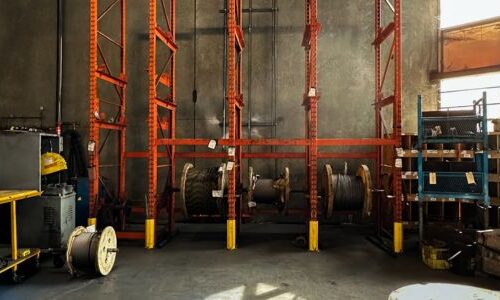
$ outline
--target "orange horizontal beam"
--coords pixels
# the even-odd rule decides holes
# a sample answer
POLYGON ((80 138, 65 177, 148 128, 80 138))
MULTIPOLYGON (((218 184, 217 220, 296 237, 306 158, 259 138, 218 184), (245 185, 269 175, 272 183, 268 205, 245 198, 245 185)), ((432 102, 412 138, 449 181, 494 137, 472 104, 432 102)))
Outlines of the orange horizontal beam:
POLYGON ((114 85, 118 86, 122 88, 125 87, 126 83, 127 82, 123 80, 114 76, 108 74, 100 71, 96 71, 96 74, 97 78, 98 78, 114 85))
MULTIPOLYGON (((159 76, 159 82, 163 84, 163 85, 167 87, 171 87, 171 82, 169 74, 164 73, 160 75, 159 76)), ((158 75, 157 78, 158 80, 158 75)))
POLYGON ((125 128, 126 126, 125 124, 117 123, 110 123, 101 121, 97 121, 99 122, 96 122, 97 126, 102 129, 115 130, 121 130, 125 128))
POLYGON ((143 232, 130 232, 126 231, 128 232, 116 232, 116 235, 118 239, 125 240, 144 240, 145 236, 145 233, 143 232))
POLYGON ((155 33, 158 39, 159 39, 173 52, 175 52, 177 50, 177 46, 174 41, 172 37, 168 34, 163 31, 160 27, 156 27, 155 33))
MULTIPOLYGON (((221 139, 216 140, 218 145, 223 146, 306 146, 310 145, 310 140, 306 139, 242 139, 233 141, 228 139, 221 139)), ((397 145, 399 142, 393 139, 371 138, 336 138, 332 139, 317 139, 317 146, 372 146, 393 145, 397 145)), ((158 145, 179 145, 202 146, 209 145, 210 139, 158 139, 158 145)))
POLYGON ((378 33, 376 38, 375 39, 372 43, 372 45, 380 45, 388 36, 394 32, 395 28, 395 23, 393 22, 391 22, 383 29, 378 33))
MULTIPOLYGON (((306 156, 304 152, 254 152, 250 153, 243 153, 242 157, 246 159, 255 159, 259 158, 264 159, 305 159, 306 156)), ((318 158, 345 159, 372 159, 376 158, 376 152, 349 152, 345 153, 339 152, 318 152, 318 158)), ((175 158, 205 158, 209 159, 218 158, 226 158, 227 154, 223 152, 179 152, 175 153, 175 158)), ((148 152, 128 152, 126 155, 127 158, 148 158, 148 152)), ((158 157, 168 157, 168 153, 162 152, 158 153, 158 157)))
POLYGON ((383 99, 379 102, 375 103, 375 105, 380 107, 384 107, 386 106, 394 103, 394 94, 383 99))
POLYGON ((159 98, 154 99, 156 100, 157 105, 172 111, 175 110, 176 106, 176 104, 172 102, 168 102, 163 100, 159 98))

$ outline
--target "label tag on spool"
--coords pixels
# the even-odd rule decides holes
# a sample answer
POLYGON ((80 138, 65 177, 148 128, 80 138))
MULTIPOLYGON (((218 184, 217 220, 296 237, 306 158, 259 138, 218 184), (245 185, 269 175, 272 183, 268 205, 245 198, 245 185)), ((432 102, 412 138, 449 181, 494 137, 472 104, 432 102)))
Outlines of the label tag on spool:
POLYGON ((234 162, 230 161, 227 163, 226 169, 229 171, 230 171, 232 170, 234 166, 234 162))
POLYGON ((403 157, 405 153, 405 151, 401 148, 396 148, 396 152, 398 157, 403 157))
POLYGON ((86 231, 92 233, 96 232, 96 227, 95 225, 91 225, 87 227, 86 226, 86 231))
POLYGON ((398 168, 402 168, 402 159, 399 158, 395 160, 395 167, 398 168))
POLYGON ((436 173, 432 172, 430 173, 429 174, 429 184, 434 185, 436 185, 437 181, 436 177, 436 173))
POLYGON ((210 140, 209 145, 208 143, 208 148, 213 149, 215 149, 217 144, 216 140, 210 140))
POLYGON ((466 174, 467 182, 469 185, 476 184, 473 173, 471 172, 467 172, 466 174))
POLYGON ((89 141, 88 144, 88 151, 90 152, 94 152, 95 148, 95 142, 93 141, 89 141))
POLYGON ((221 190, 213 190, 212 193, 212 197, 217 198, 222 198, 223 196, 223 191, 221 190))

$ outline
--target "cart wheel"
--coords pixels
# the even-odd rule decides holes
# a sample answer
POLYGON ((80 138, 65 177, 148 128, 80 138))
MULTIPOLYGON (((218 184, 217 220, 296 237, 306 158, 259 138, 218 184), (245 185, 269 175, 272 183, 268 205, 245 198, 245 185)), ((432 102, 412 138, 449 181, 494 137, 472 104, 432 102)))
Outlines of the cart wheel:
POLYGON ((16 272, 18 271, 13 271, 12 274, 12 281, 17 284, 18 283, 20 283, 24 280, 24 276, 21 275, 16 272))
POLYGON ((64 266, 65 262, 62 256, 60 255, 53 255, 53 264, 55 268, 62 268, 64 266))
POLYGON ((41 258, 37 257, 35 259, 35 270, 39 270, 40 268, 40 259, 41 258))

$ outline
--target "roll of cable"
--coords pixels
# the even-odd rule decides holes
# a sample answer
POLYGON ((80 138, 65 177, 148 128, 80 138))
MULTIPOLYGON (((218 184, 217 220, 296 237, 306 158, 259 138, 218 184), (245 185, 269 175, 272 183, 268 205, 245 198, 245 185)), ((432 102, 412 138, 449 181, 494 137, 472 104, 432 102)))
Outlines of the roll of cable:
POLYGON ((361 211, 363 216, 369 216, 371 213, 372 201, 372 186, 371 175, 369 169, 366 165, 361 165, 358 170, 355 176, 351 175, 338 174, 334 174, 331 165, 325 165, 322 181, 322 188, 321 192, 323 205, 324 214, 326 218, 331 218, 334 212, 351 211, 361 211))
POLYGON ((226 205, 227 201, 224 200, 224 195, 227 185, 228 180, 227 175, 227 165, 222 163, 219 167, 205 168, 195 168, 191 163, 185 163, 181 178, 181 194, 179 206, 182 208, 185 218, 188 219, 199 216, 214 216, 225 217, 227 209, 226 205))
POLYGON ((100 232, 94 231, 80 226, 73 231, 68 240, 66 255, 67 266, 69 271, 72 276, 77 276, 85 274, 105 276, 109 274, 113 268, 116 260, 116 256, 118 251, 116 234, 113 228, 109 226, 100 232))

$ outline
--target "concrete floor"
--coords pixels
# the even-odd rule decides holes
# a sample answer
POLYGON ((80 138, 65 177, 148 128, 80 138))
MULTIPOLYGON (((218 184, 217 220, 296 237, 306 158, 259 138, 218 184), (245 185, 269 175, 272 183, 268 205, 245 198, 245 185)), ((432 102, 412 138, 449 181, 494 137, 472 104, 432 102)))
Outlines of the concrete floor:
POLYGON ((170 244, 159 250, 147 251, 136 245, 122 245, 114 271, 106 278, 85 278, 71 279, 63 269, 52 269, 50 262, 43 263, 40 271, 20 285, 0 285, 0 299, 206 299, 386 299, 391 291, 409 284, 427 282, 445 282, 466 284, 493 289, 500 289, 500 280, 486 277, 461 277, 446 271, 431 271, 417 257, 415 252, 398 258, 392 258, 368 242, 359 228, 321 227, 322 252, 310 253, 292 246, 290 242, 303 227, 292 225, 262 225, 248 224, 244 228, 239 250, 232 252, 224 250, 224 227, 217 225, 180 225, 181 232, 170 244))

